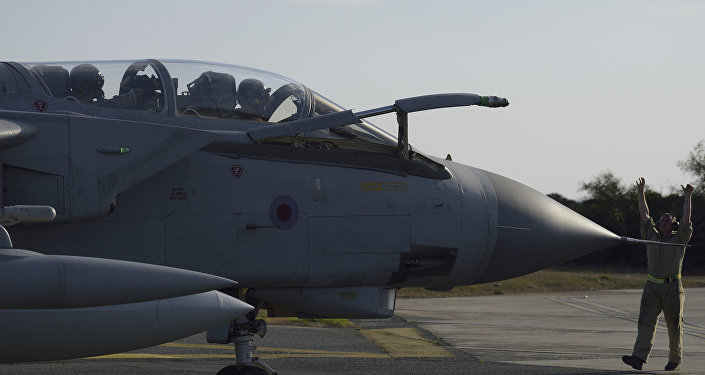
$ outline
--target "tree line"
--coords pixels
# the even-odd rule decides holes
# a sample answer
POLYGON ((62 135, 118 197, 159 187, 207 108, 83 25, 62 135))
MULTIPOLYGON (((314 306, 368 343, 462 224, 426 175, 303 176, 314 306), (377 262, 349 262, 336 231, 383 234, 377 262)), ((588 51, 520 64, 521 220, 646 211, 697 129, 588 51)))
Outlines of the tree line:
MULTIPOLYGON (((637 190, 635 182, 625 184, 610 171, 606 171, 587 182, 581 184, 580 190, 586 194, 586 198, 580 201, 571 200, 557 193, 549 194, 548 196, 618 235, 636 238, 640 238, 640 221, 637 200, 637 190)), ((695 191, 692 199, 692 217, 694 232, 690 242, 691 247, 687 249, 682 272, 693 274, 705 274, 705 140, 701 140, 689 154, 687 159, 677 164, 682 170, 695 176, 695 191)), ((637 268, 646 271, 646 253, 643 245, 620 245, 581 257, 565 264, 569 266, 588 267, 637 268)), ((647 180, 647 188, 645 194, 651 215, 657 223, 660 216, 666 212, 670 212, 680 221, 683 205, 683 193, 680 187, 665 195, 648 188, 648 175, 647 180)))

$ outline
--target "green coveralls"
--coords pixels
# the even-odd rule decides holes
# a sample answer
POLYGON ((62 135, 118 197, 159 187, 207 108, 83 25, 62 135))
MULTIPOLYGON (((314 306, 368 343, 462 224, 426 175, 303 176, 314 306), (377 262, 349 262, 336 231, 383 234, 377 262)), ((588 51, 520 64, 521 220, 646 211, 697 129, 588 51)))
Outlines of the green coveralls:
MULTIPOLYGON (((638 332, 632 355, 646 361, 652 349, 654 335, 659 315, 663 310, 668 329, 669 343, 669 362, 681 364, 682 358, 682 331, 684 292, 680 278, 681 270, 686 248, 673 246, 646 244, 649 277, 643 289, 638 324, 638 332)), ((669 237, 663 237, 658 233, 653 219, 649 218, 649 220, 641 223, 641 235, 642 239, 664 242, 687 244, 691 237, 693 232, 692 224, 679 226, 677 234, 669 237)))

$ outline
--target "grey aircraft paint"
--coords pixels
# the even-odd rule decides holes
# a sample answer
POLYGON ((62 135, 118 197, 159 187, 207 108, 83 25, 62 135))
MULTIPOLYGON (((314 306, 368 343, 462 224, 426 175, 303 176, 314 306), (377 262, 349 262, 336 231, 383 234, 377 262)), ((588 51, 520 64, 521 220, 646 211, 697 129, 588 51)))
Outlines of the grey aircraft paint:
MULTIPOLYGON (((408 144, 408 112, 455 106, 505 107, 507 99, 469 94, 444 94, 397 100, 394 105, 355 113, 347 111, 299 83, 275 74, 234 65, 172 60, 39 63, 0 63, 0 159, 2 163, 2 206, 32 205, 53 208, 56 217, 47 224, 45 214, 23 216, 31 223, 8 227, 15 246, 52 255, 106 258, 192 270, 237 281, 242 289, 226 291, 257 307, 267 307, 272 315, 347 317, 384 317, 393 315, 395 288, 414 286, 442 289, 515 277, 614 245, 624 240, 530 188, 502 176, 418 152, 408 144), (363 119, 394 111, 400 123, 397 137, 388 135, 363 119)), ((213 342, 236 342, 237 366, 224 369, 223 374, 252 368, 251 336, 263 330, 244 304, 232 309, 240 314, 230 323, 208 333, 213 342)), ((109 331, 96 320, 91 327, 101 334, 87 335, 81 345, 69 343, 61 354, 35 349, 32 357, 16 350, 4 355, 5 362, 77 357, 109 331)), ((68 332, 73 327, 64 310, 25 310, 18 324, 35 330, 37 316, 51 316, 64 322, 57 332, 68 332)), ((109 308, 111 319, 142 328, 160 324, 138 313, 121 315, 121 308, 109 308)), ((145 331, 144 340, 127 335, 122 338, 138 346, 170 339, 168 326, 145 331)), ((204 312, 218 307, 195 298, 172 306, 204 312)), ((0 352, 14 345, 17 335, 0 338, 0 352)), ((157 289, 140 308, 161 304, 157 289)), ((20 277, 7 280, 18 291, 24 283, 20 277)), ((0 315, 18 317, 17 310, 1 310, 0 315)), ((74 310, 89 317, 95 310, 74 310)), ((106 352, 122 348, 94 346, 106 352)), ((6 226, 22 221, 8 217, 6 226)))

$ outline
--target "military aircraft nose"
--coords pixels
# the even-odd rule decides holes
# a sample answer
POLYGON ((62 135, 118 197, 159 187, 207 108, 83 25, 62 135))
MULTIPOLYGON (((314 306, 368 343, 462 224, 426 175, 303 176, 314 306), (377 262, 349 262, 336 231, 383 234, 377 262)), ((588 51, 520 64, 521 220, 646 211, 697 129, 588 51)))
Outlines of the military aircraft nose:
POLYGON ((620 237, 546 196, 529 187, 499 175, 484 171, 476 171, 485 175, 479 179, 486 181, 482 184, 488 207, 488 232, 492 234, 483 261, 485 265, 478 278, 472 283, 483 283, 507 279, 523 275, 603 249, 616 244, 620 241, 620 237))

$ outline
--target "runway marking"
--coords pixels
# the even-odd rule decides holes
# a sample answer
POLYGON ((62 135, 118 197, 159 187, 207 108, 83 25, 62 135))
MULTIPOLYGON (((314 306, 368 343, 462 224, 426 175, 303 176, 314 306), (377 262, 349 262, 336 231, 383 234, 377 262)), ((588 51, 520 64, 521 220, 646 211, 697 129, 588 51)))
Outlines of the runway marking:
POLYGON ((210 344, 192 344, 184 343, 172 342, 170 343, 165 343, 157 346, 162 347, 188 348, 199 349, 209 349, 230 350, 234 350, 234 345, 210 344))
MULTIPOLYGON (((258 347, 257 351, 263 359, 296 358, 304 357, 311 358, 389 358, 450 357, 454 355, 435 342, 422 337, 415 328, 390 328, 386 329, 366 329, 360 330, 364 337, 383 349, 386 353, 359 352, 289 348, 258 347)), ((234 357, 234 349, 233 345, 207 344, 195 344, 175 342, 158 345, 157 348, 202 349, 217 351, 216 353, 147 353, 133 352, 121 353, 85 358, 94 360, 107 359, 229 359, 234 357)))
POLYGON ((272 354, 272 353, 261 356, 264 359, 296 358, 306 357, 307 358, 356 358, 379 359, 387 359, 391 357, 385 353, 354 352, 337 352, 333 351, 329 353, 284 353, 272 354))
MULTIPOLYGON (((263 359, 288 358, 388 358, 452 357, 454 355, 435 342, 422 337, 415 328, 388 328, 384 329, 366 329, 360 330, 363 336, 384 350, 386 353, 354 352, 345 351, 287 348, 278 348, 258 347, 257 351, 263 359)), ((204 349, 218 351, 214 353, 140 353, 134 352, 110 354, 96 357, 90 357, 85 359, 226 359, 233 358, 234 350, 233 345, 205 344, 192 344, 176 342, 171 342, 156 346, 158 348, 195 349, 204 349)))
MULTIPOLYGON (((638 324, 638 313, 636 313, 601 304, 581 297, 549 297, 550 301, 591 313, 627 320, 638 324)), ((683 334, 685 334, 705 340, 705 328, 692 324, 687 323, 683 321, 683 334)), ((657 330, 668 330, 664 319, 659 319, 657 325, 657 330)))
MULTIPOLYGON (((261 353, 263 352, 272 353, 287 354, 291 353, 312 355, 333 356, 343 355, 350 356, 360 354, 364 355, 371 354, 378 354, 376 353, 354 352, 347 352, 328 350, 302 349, 292 348, 279 348, 261 347, 257 346, 257 352, 261 353)), ((192 344, 173 342, 159 345, 159 347, 189 348, 196 349, 210 349, 234 351, 234 347, 231 345, 207 344, 192 344)))
MULTIPOLYGON (((212 354, 164 354, 142 353, 117 353, 115 354, 84 358, 93 360, 110 359, 230 359, 234 358, 234 353, 212 354)), ((303 357, 310 358, 390 358, 389 354, 383 353, 347 352, 331 351, 327 353, 316 353, 312 352, 270 353, 260 356, 264 359, 295 358, 299 358, 303 357)), ((266 348, 258 348, 258 352, 265 352, 266 348)))
POLYGON ((233 358, 235 354, 165 354, 143 353, 131 353, 119 353, 101 356, 82 358, 85 359, 93 360, 108 359, 222 359, 233 358))
POLYGON ((367 329, 360 332, 369 340, 374 342, 381 347, 393 358, 437 357, 453 357, 452 353, 430 340, 423 338, 415 328, 409 327, 405 328, 367 329))
MULTIPOLYGON (((257 351, 264 359, 283 358, 298 358, 304 356, 308 358, 390 358, 390 354, 382 353, 356 352, 330 351, 283 348, 268 348, 258 347, 257 351)), ((141 353, 119 353, 101 356, 85 358, 86 359, 211 359, 234 358, 234 352, 234 347, 210 347, 206 345, 187 344, 169 343, 173 345, 165 344, 159 346, 196 348, 203 347, 211 349, 227 349, 233 351, 233 353, 225 353, 219 354, 205 353, 201 354, 195 353, 191 354, 141 353)))
MULTIPOLYGON (((406 358, 442 358, 453 357, 453 354, 434 341, 423 337, 417 329, 412 327, 405 328, 371 329, 360 329, 359 331, 365 338, 381 348, 383 352, 365 352, 269 347, 258 346, 256 350, 258 355, 264 359, 297 358, 303 357, 312 358, 366 358, 373 359, 406 358)), ((198 344, 179 342, 170 342, 137 351, 83 358, 93 360, 138 359, 232 359, 234 355, 234 345, 214 344, 198 344), (163 353, 145 353, 145 351, 153 350, 161 347, 163 353), (198 350, 202 353, 189 353, 190 350, 198 350), (176 352, 170 354, 169 349, 176 352)))
MULTIPOLYGON (((332 355, 345 354, 349 355, 354 354, 359 354, 362 352, 345 352, 326 350, 305 349, 287 348, 279 348, 259 347, 258 345, 257 352, 280 352, 314 354, 326 355, 327 354, 332 355)), ((234 351, 233 345, 211 344, 193 344, 174 342, 158 345, 158 347, 167 347, 193 349, 210 349, 221 350, 234 351)))

